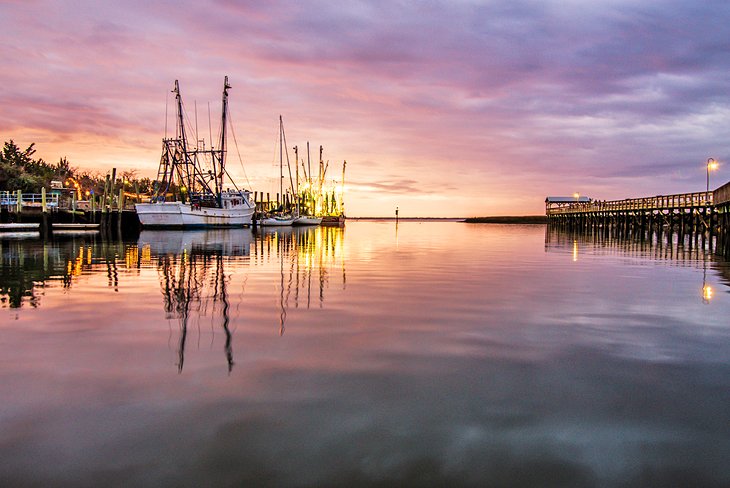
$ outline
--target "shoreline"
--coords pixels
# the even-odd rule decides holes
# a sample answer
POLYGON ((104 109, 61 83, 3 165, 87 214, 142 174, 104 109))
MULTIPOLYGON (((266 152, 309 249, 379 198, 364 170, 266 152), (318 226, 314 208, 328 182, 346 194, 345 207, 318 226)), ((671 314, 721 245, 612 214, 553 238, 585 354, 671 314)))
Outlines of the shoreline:
POLYGON ((470 223, 490 223, 513 224, 548 224, 548 217, 544 215, 533 215, 531 216, 505 216, 483 217, 476 217, 466 218, 463 222, 470 223))

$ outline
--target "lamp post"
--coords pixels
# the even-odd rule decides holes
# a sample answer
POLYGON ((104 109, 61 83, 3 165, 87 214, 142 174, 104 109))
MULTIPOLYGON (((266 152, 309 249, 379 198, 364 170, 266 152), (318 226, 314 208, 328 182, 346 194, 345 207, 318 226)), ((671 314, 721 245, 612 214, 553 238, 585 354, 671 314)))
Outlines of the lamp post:
POLYGON ((707 161, 707 167, 706 165, 707 173, 707 181, 706 192, 709 193, 710 170, 715 170, 718 168, 718 164, 714 158, 710 157, 707 161))

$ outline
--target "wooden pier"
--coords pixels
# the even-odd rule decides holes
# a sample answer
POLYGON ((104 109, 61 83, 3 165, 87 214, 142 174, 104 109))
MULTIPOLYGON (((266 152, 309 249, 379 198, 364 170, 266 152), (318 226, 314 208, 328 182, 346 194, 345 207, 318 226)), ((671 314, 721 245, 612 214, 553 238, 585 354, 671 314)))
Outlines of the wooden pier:
POLYGON ((139 233, 140 225, 135 211, 126 205, 123 191, 121 189, 117 200, 109 200, 105 206, 102 199, 97 206, 93 199, 89 202, 78 202, 73 198, 69 205, 68 199, 62 200, 58 194, 47 194, 45 188, 38 194, 25 194, 19 191, 15 192, 4 191, 0 192, 0 232, 38 232, 42 238, 51 238, 56 230, 63 233, 84 232, 100 232, 103 238, 113 238, 133 237, 139 233), (91 205, 80 205, 84 203, 91 205))
POLYGON ((546 214, 550 225, 560 226, 573 231, 604 234, 621 237, 637 236, 642 238, 662 240, 682 246, 702 245, 730 257, 730 182, 713 191, 688 193, 609 201, 592 200, 584 201, 564 199, 560 200, 546 199, 546 214))

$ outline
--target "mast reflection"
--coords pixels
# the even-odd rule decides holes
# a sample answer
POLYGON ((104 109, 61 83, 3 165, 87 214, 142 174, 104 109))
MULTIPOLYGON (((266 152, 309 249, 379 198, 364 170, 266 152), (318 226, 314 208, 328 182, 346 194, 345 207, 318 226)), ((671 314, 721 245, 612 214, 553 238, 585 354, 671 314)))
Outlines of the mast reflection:
POLYGON ((340 271, 342 289, 346 288, 346 274, 344 244, 344 227, 298 227, 262 228, 255 231, 255 241, 251 252, 253 265, 264 265, 275 259, 279 259, 278 304, 279 335, 283 335, 286 327, 287 312, 290 307, 310 309, 314 300, 320 309, 324 307, 325 292, 334 278, 335 269, 340 271))
POLYGON ((230 278, 225 269, 228 261, 248 256, 252 233, 247 229, 231 229, 227 230, 201 231, 142 231, 139 240, 139 252, 142 258, 155 264, 158 272, 166 319, 178 319, 180 333, 177 350, 177 367, 180 374, 184 368, 189 326, 193 320, 198 321, 203 317, 208 316, 221 327, 225 335, 224 351, 228 372, 232 371, 234 363, 233 350, 233 336, 230 326, 230 313, 231 307, 228 290, 230 278))

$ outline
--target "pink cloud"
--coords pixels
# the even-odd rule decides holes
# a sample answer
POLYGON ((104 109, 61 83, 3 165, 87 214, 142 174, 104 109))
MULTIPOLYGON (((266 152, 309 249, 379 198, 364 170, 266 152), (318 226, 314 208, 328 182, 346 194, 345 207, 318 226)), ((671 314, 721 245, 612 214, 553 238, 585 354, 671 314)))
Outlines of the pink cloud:
POLYGON ((724 4, 671 1, 649 6, 639 3, 553 8, 548 4, 506 1, 480 5, 469 2, 394 3, 364 2, 332 6, 325 2, 239 2, 223 0, 211 3, 185 2, 171 6, 132 1, 101 5, 91 2, 29 2, 0 4, 2 132, 6 139, 40 137, 39 152, 49 161, 64 155, 83 164, 127 164, 153 175, 164 125, 165 101, 174 80, 179 78, 189 113, 207 121, 207 104, 216 119, 223 75, 231 77, 231 101, 236 133, 251 184, 261 190, 273 176, 272 150, 278 114, 284 115, 290 145, 323 144, 332 162, 348 159, 348 180, 356 187, 373 189, 375 196, 354 190, 350 212, 371 214, 375 201, 377 211, 390 216, 391 208, 409 201, 414 215, 449 214, 541 213, 544 194, 600 191, 596 199, 696 190, 705 175, 693 164, 710 156, 728 160, 730 149, 721 129, 728 121, 726 41, 721 27, 730 15, 724 4), (429 204, 427 196, 432 188, 448 188, 450 208, 429 204))

